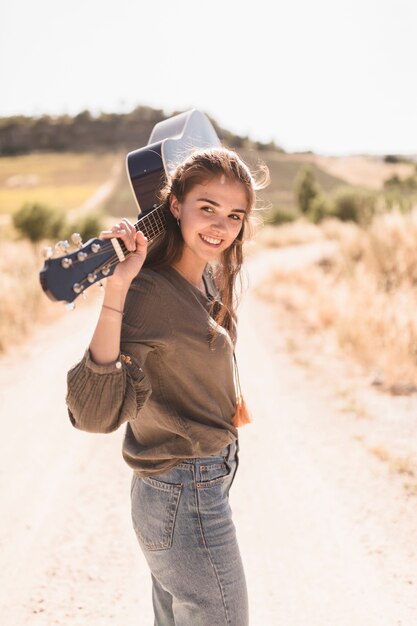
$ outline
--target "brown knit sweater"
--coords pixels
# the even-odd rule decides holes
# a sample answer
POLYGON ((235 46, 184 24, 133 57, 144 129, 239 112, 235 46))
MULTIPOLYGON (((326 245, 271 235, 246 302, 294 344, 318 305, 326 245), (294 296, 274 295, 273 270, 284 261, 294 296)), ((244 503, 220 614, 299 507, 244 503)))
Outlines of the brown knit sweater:
MULTIPOLYGON (((218 452, 237 438, 237 432, 232 423, 236 401, 233 374, 233 344, 224 328, 218 328, 213 343, 209 344, 209 333, 215 322, 209 314, 210 300, 172 268, 168 267, 157 271, 144 267, 132 283, 126 301, 121 340, 121 353, 117 362, 107 365, 93 363, 88 350, 82 360, 69 371, 67 402, 70 419, 75 427, 86 431, 103 433, 111 432, 127 421, 123 450, 124 458, 139 476, 156 475, 168 470, 182 459, 207 456, 218 452)), ((215 296, 214 285, 207 271, 204 276, 207 290, 211 297, 215 296)))

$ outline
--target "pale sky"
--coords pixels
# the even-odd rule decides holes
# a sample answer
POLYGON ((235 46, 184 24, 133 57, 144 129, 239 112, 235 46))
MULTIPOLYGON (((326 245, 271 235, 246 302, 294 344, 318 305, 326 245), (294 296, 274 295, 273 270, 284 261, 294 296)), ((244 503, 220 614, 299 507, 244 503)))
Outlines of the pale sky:
POLYGON ((87 108, 93 111, 127 111, 140 104, 162 109, 168 114, 181 109, 197 108, 211 115, 225 128, 261 141, 274 140, 287 151, 310 150, 324 154, 377 153, 417 154, 417 0, 411 0, 239 0, 147 0, 73 0, 64 3, 57 0, 0 0, 0 116, 75 113, 87 108))

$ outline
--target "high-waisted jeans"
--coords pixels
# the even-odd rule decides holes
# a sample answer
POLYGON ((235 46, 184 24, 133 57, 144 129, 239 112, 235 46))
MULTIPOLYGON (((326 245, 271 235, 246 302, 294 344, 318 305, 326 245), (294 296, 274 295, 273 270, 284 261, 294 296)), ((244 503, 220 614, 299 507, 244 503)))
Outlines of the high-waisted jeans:
POLYGON ((153 602, 155 617, 154 626, 248 626, 248 608, 246 584, 228 497, 228 493, 237 468, 237 445, 233 443, 216 455, 204 458, 187 459, 168 471, 154 478, 140 478, 134 474, 132 482, 132 520, 137 537, 151 570, 153 586, 153 602))

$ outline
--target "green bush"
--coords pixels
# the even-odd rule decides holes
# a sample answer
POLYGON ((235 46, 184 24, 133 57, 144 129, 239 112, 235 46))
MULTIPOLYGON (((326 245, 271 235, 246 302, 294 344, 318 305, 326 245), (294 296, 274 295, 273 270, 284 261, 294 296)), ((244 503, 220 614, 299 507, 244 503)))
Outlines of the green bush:
POLYGON ((376 211, 377 205, 377 198, 375 193, 359 189, 346 187, 342 187, 335 191, 333 198, 333 202, 332 215, 343 221, 352 221, 364 225, 369 224, 376 211))
POLYGON ((312 203, 321 193, 321 189, 315 179, 314 172, 310 166, 304 166, 296 176, 294 184, 294 191, 297 205, 300 211, 305 215, 306 215, 310 212, 312 203))
POLYGON ((417 177, 414 173, 414 175, 409 176, 403 180, 403 184, 406 189, 407 190, 411 191, 415 191, 417 188, 417 177))
POLYGON ((293 210, 283 207, 278 206, 272 208, 268 213, 265 219, 266 224, 279 225, 294 221, 299 217, 297 213, 293 210))
POLYGON ((314 198, 310 204, 310 208, 307 216, 312 222, 316 224, 320 222, 325 218, 334 215, 333 209, 333 205, 329 199, 325 195, 320 194, 314 198))
POLYGON ((384 181, 384 188, 387 189, 400 186, 402 181, 401 180, 397 174, 394 174, 394 175, 384 181))
POLYGON ((80 220, 71 224, 72 225, 67 226, 66 231, 68 231, 68 239, 73 232, 78 232, 81 236, 84 243, 92 238, 96 238, 99 234, 104 228, 104 224, 103 219, 101 215, 97 213, 92 213, 94 214, 87 215, 80 220))
POLYGON ((404 214, 409 213, 413 207, 414 201, 412 196, 408 196, 401 191, 400 189, 396 188, 391 188, 385 191, 380 197, 381 206, 382 212, 393 211, 398 211, 404 214))
POLYGON ((388 190, 392 188, 397 188, 405 192, 414 192, 417 188, 417 175, 413 174, 403 179, 399 178, 396 174, 389 178, 384 181, 384 189, 388 190))
POLYGON ((28 238, 33 242, 36 242, 46 238, 59 238, 64 227, 65 217, 62 211, 40 203, 25 203, 13 216, 13 225, 22 235, 28 238))

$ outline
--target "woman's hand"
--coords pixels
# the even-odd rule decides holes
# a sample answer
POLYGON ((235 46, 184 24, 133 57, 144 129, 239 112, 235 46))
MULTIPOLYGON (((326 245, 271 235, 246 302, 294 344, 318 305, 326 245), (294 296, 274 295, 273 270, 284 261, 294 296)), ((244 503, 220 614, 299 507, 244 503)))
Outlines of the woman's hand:
POLYGON ((136 232, 134 225, 127 219, 123 218, 120 222, 107 231, 102 231, 99 236, 100 239, 111 239, 115 237, 123 241, 128 251, 131 252, 124 261, 117 264, 114 271, 113 275, 108 278, 107 282, 113 285, 128 288, 133 279, 141 269, 145 260, 147 252, 147 239, 141 231, 136 232))

